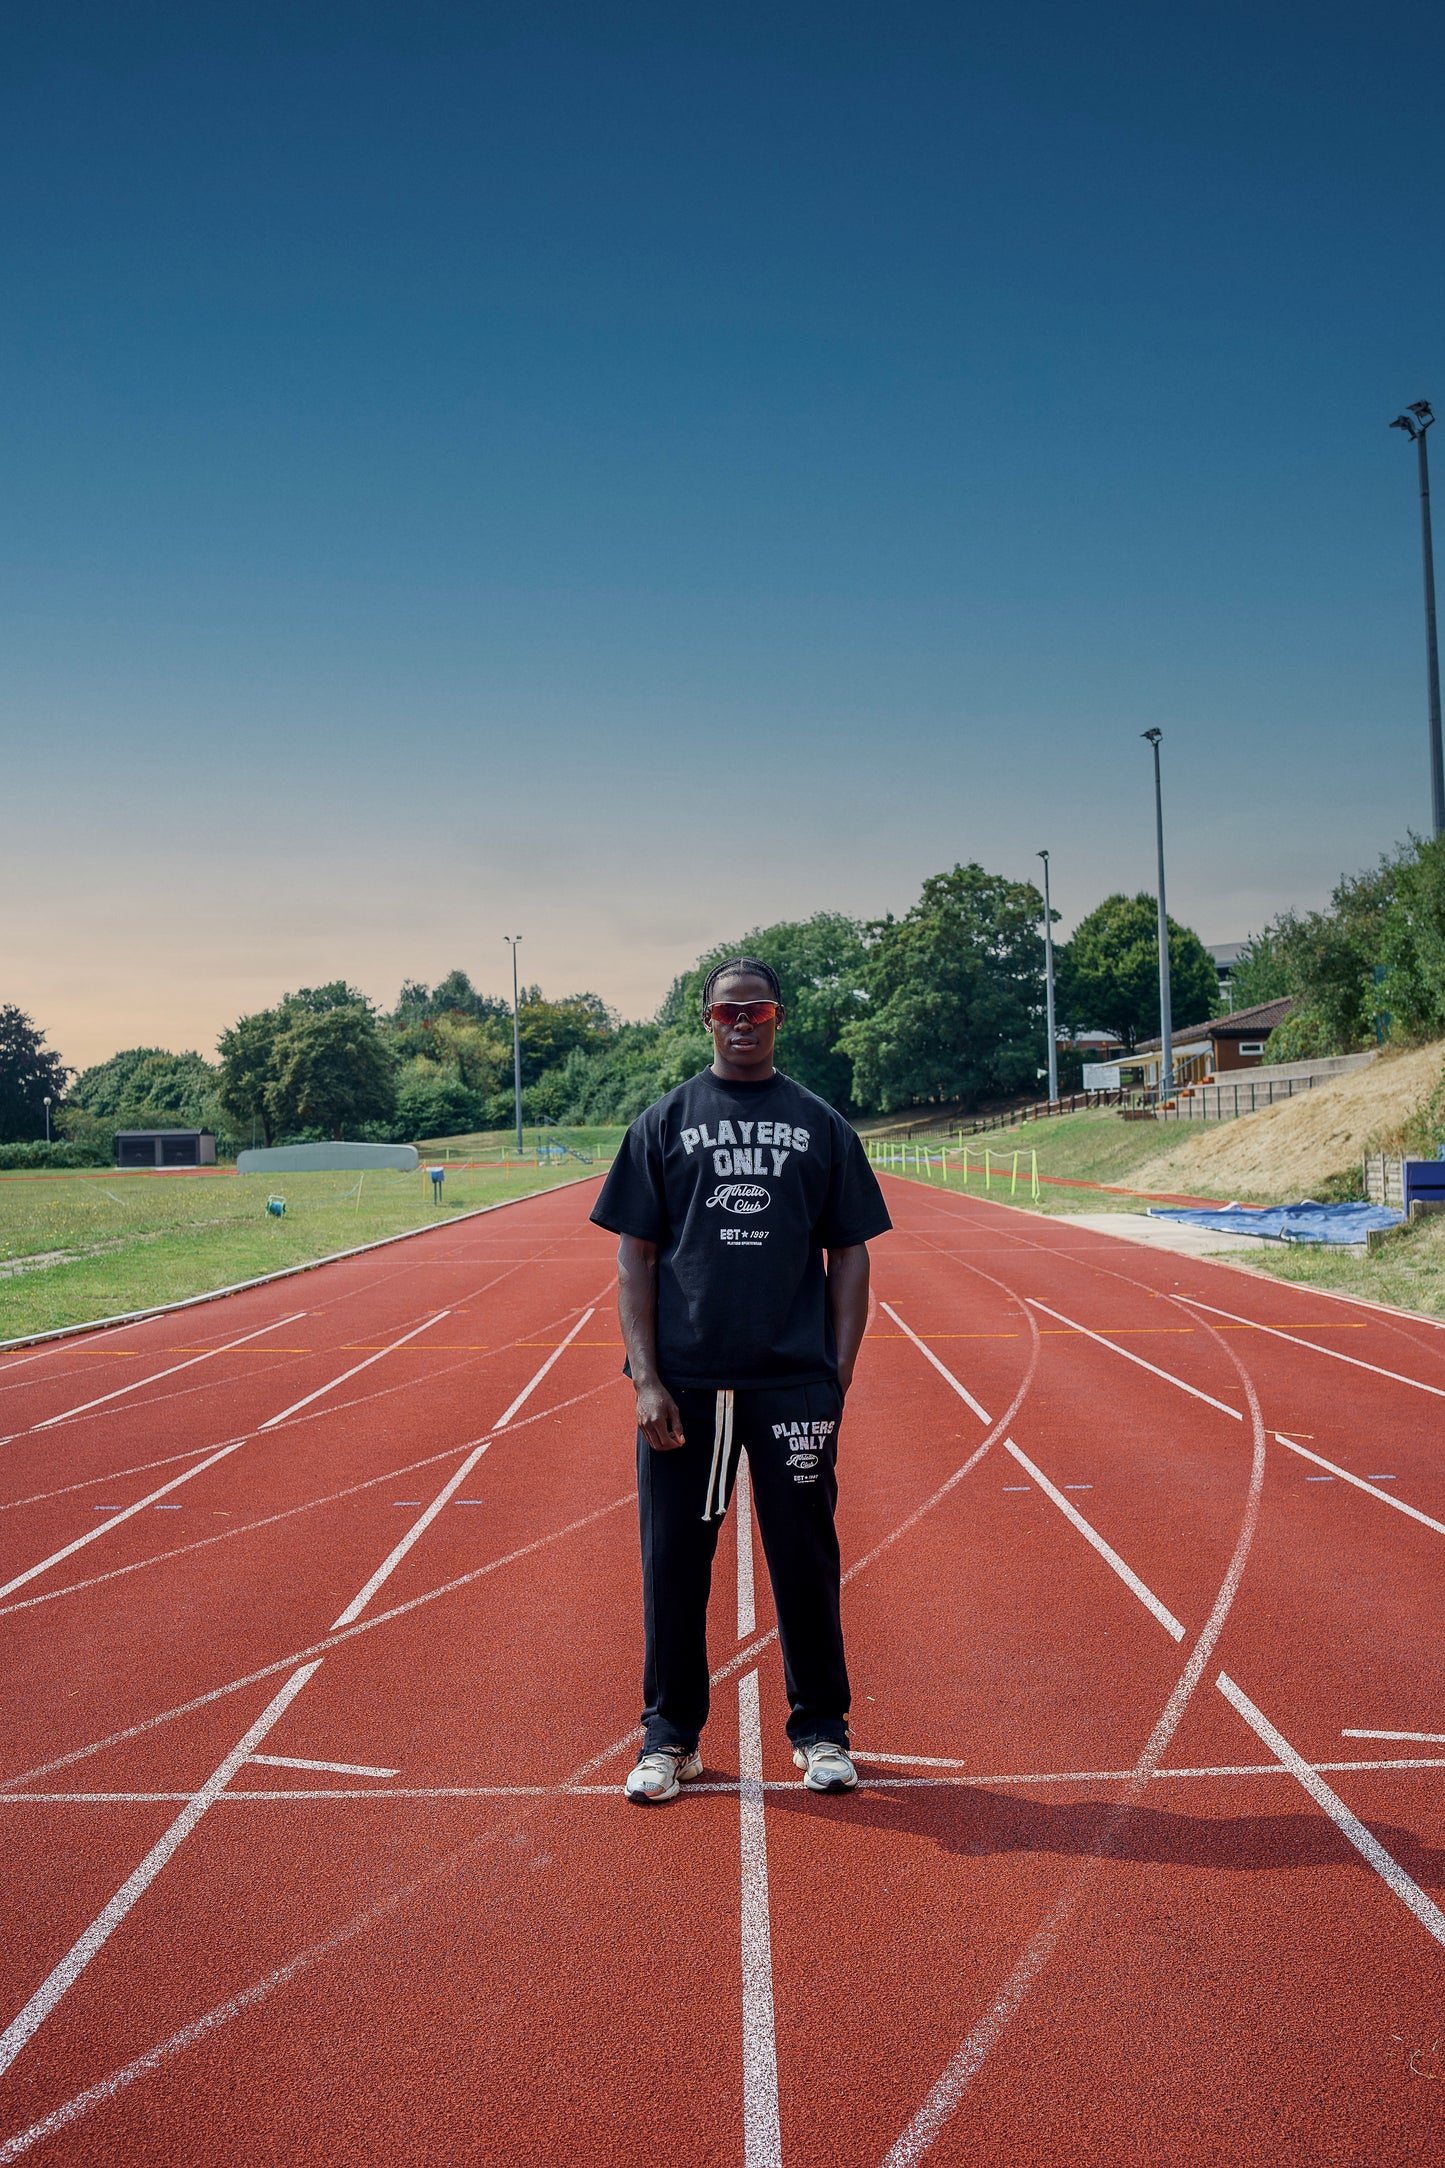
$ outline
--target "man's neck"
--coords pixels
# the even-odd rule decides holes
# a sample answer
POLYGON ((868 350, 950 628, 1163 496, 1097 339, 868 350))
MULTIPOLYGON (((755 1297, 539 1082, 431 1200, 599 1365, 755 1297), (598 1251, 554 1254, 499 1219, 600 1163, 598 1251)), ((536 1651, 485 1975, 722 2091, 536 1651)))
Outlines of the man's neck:
POLYGON ((775 1067, 770 1061, 765 1069, 753 1068, 744 1068, 726 1063, 721 1057, 715 1057, 710 1072, 720 1080, 750 1084, 761 1084, 772 1080, 776 1073, 775 1067))

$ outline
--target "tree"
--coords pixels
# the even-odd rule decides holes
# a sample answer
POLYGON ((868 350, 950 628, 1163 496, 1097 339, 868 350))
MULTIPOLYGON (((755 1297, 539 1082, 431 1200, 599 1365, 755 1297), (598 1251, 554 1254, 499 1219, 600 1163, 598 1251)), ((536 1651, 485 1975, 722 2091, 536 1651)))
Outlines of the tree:
POLYGON ((1427 842, 1412 838, 1413 849, 1396 863, 1393 892, 1381 917, 1379 959, 1385 976, 1381 992, 1396 1036, 1420 1040, 1445 1034, 1445 836, 1427 842))
POLYGON ((547 1001, 537 985, 520 991, 518 1009, 523 1086, 536 1083, 546 1071, 563 1062, 575 1049, 593 1050, 608 1042, 616 1031, 616 1020, 600 996, 593 993, 579 993, 556 1001, 547 1001))
POLYGON ((126 1049, 82 1073, 71 1089, 70 1100, 90 1114, 123 1127, 214 1127, 220 1073, 194 1051, 177 1054, 158 1048, 126 1049))
POLYGON ((318 1128, 339 1140, 345 1127, 390 1120, 395 1108, 396 1092, 392 1056, 368 1008, 355 1003, 318 1011, 288 1010, 271 1046, 271 1077, 265 1088, 265 1105, 276 1132, 318 1128))
POLYGON ((870 926, 865 980, 866 1008, 840 1032, 840 1047, 853 1063, 853 1088, 860 1105, 888 1110, 920 1102, 979 1098, 1015 1092, 1034 1082, 1042 1046, 1043 968, 1042 897, 1032 884, 1009 881, 974 863, 926 879, 920 899, 899 921, 891 916, 870 926))
POLYGON ((70 1072, 44 1041, 44 1035, 21 1009, 8 1003, 0 1008, 0 1142, 21 1142, 44 1137, 46 1124, 45 1100, 48 1095, 54 1109, 61 1103, 70 1072))
POLYGON ((1409 879, 1412 855, 1406 851, 1361 874, 1342 877, 1332 893, 1329 909, 1302 914, 1284 912, 1252 938, 1233 975, 1237 1007, 1289 995, 1295 1009, 1270 1036, 1265 1059, 1275 1062, 1350 1051, 1374 1041, 1376 1013, 1400 1005, 1402 1011, 1412 1011, 1413 946, 1408 930, 1411 908, 1400 900, 1401 882, 1409 879), (1393 994, 1376 983, 1376 970, 1392 960, 1393 994))
POLYGON ((275 1142, 275 1125, 267 1094, 275 1078, 275 1047, 283 1023, 280 1007, 243 1016, 217 1043, 221 1059, 220 1101, 245 1134, 259 1125, 262 1140, 267 1146, 275 1142))
POLYGON ((740 942, 721 945, 702 957, 694 971, 676 980, 664 1006, 668 1021, 697 1022, 702 985, 710 968, 729 957, 744 953, 769 964, 779 975, 787 1014, 778 1049, 778 1061, 788 1075, 844 1112, 853 1110, 853 1062, 838 1044, 843 1030, 862 1012, 867 954, 862 926, 842 913, 818 913, 806 921, 785 921, 747 933, 740 942))
MULTIPOLYGON (((1104 1029, 1116 1034, 1128 1048, 1161 1030, 1157 904, 1146 892, 1130 897, 1115 892, 1079 923, 1072 938, 1057 951, 1058 1012, 1079 1030, 1104 1029)), ((1195 1026, 1218 1014, 1220 1005, 1218 969, 1196 933, 1170 918, 1168 922, 1172 1014, 1176 1030, 1195 1026)))

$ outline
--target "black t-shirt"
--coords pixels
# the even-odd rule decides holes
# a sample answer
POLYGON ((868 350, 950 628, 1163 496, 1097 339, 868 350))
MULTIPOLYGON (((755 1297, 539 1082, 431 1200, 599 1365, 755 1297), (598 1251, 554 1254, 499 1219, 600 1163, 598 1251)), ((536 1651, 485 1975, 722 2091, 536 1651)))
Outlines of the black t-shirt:
POLYGON ((590 1218, 605 1228, 659 1245, 657 1352, 660 1375, 671 1388, 719 1389, 828 1382, 836 1378, 836 1347, 826 1288, 824 1250, 862 1244, 892 1226, 881 1192, 856 1133, 827 1103, 779 1072, 761 1083, 724 1080, 708 1069, 649 1107, 629 1128, 590 1218))

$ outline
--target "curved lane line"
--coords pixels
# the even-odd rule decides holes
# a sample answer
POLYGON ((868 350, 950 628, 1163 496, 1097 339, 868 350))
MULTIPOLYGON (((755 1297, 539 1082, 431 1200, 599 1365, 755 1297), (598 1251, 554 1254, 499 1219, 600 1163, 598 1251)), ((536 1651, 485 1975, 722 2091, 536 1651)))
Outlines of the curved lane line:
POLYGON ((1296 1334, 1227 1311, 1198 1299, 1180 1294, 1175 1299, 1194 1309, 1202 1310, 1304 1349, 1437 1397, 1445 1398, 1445 1389, 1346 1354, 1335 1348, 1322 1346, 1301 1338, 1296 1334))
POLYGON ((994 2001, 975 2024, 885 2158, 883 2168, 913 2168, 930 2150, 1046 1965, 1119 1839, 1129 1813, 1148 1788, 1200 1682, 1228 1616, 1241 1581, 1258 1524, 1266 1455, 1266 1434, 1254 1387, 1237 1355, 1214 1333, 1241 1379, 1250 1409, 1253 1440, 1250 1477, 1238 1538, 1210 1614, 1191 1651, 1185 1667, 1140 1754, 1125 1791, 1095 1847, 1075 1868, 1056 1902, 1022 1952, 994 2001))

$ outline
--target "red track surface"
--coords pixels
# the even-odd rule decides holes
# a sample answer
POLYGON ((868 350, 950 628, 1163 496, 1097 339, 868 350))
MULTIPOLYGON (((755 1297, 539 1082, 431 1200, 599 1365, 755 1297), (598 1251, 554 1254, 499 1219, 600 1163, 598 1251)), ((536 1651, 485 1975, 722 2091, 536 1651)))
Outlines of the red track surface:
POLYGON ((983 1202, 890 1182, 898 1231, 874 1249, 878 1307, 844 1428, 842 1526, 861 1791, 842 1801, 804 1796, 791 1768, 761 1555, 752 1632, 725 1538, 713 1603, 716 1688, 705 1785, 659 1813, 620 1801, 639 1700, 639 1606, 628 1412, 610 1296, 612 1242, 585 1223, 592 1190, 575 1188, 193 1312, 0 1360, 0 1633, 5 1635, 0 2157, 69 2164, 633 2162, 658 2155, 737 2164, 1410 2163, 1445 2160, 1443 1740, 1356 1739, 1346 1731, 1445 1734, 1439 1656, 1445 1535, 1445 1333, 983 1202))

